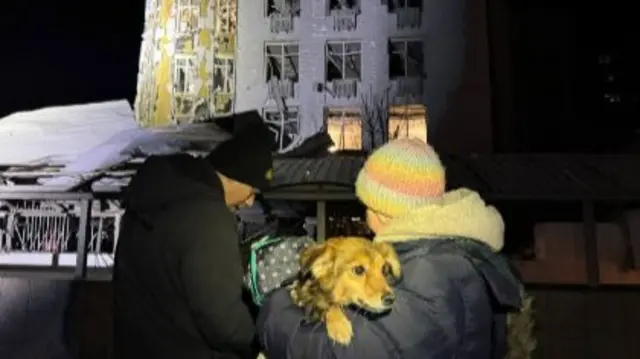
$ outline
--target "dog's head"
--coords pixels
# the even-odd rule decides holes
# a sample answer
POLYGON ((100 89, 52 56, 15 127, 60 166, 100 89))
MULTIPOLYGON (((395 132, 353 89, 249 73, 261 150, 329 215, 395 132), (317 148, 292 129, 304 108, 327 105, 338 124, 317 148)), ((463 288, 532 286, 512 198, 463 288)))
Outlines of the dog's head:
POLYGON ((363 238, 353 237, 338 237, 329 239, 325 242, 309 246, 300 254, 301 280, 316 282, 320 289, 325 292, 333 303, 342 306, 354 305, 369 312, 376 313, 388 311, 396 300, 392 285, 401 278, 401 267, 395 251, 392 246, 386 243, 375 243, 363 238))

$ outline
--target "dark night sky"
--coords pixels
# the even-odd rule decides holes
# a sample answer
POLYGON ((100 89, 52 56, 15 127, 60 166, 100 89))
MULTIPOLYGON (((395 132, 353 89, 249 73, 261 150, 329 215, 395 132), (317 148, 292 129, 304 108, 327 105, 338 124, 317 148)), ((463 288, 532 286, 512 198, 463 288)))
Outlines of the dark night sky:
MULTIPOLYGON (((544 150, 552 142, 558 142, 557 149, 576 147, 567 141, 572 128, 578 128, 585 133, 581 142, 594 143, 602 138, 602 117, 610 117, 606 127, 617 129, 610 137, 618 138, 620 133, 632 133, 640 108, 640 73, 636 65, 640 59, 635 48, 639 25, 630 8, 614 6, 620 1, 613 0, 591 8, 568 6, 569 2, 546 5, 536 1, 513 1, 511 6, 513 71, 512 78, 516 82, 515 91, 526 97, 514 104, 520 135, 513 134, 522 143, 531 138, 523 150, 544 150), (613 52, 625 48, 625 88, 632 87, 636 100, 632 105, 634 113, 620 114, 619 121, 592 106, 603 96, 595 60, 599 52, 613 52), (551 134, 556 134, 557 140, 550 141, 551 134), (564 113, 557 112, 562 106, 564 113)), ((100 2, 72 0, 46 1, 5 1, 0 8, 0 30, 4 37, 0 66, 4 86, 0 103, 0 117, 15 111, 48 106, 124 98, 134 101, 139 51, 144 19, 144 0, 116 0, 100 2)))
POLYGON ((70 0, 58 1, 4 1, 0 8, 0 30, 3 35, 3 49, 0 56, 3 85, 2 97, 0 101, 0 116, 16 111, 44 106, 124 98, 132 100, 135 94, 138 55, 144 19, 144 0, 115 0, 104 2, 70 0))

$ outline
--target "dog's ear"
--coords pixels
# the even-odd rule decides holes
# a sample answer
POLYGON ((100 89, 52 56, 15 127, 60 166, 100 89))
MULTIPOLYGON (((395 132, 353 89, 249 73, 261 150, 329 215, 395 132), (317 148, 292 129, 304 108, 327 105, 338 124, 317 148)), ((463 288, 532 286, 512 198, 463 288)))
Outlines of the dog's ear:
POLYGON ((374 244, 377 249, 381 254, 385 260, 391 267, 391 274, 396 282, 401 280, 402 274, 401 265, 396 252, 392 245, 382 242, 375 242, 374 244))
POLYGON ((311 245, 303 250, 299 259, 301 279, 318 278, 324 276, 332 271, 334 266, 335 250, 330 246, 325 243, 319 243, 311 245))

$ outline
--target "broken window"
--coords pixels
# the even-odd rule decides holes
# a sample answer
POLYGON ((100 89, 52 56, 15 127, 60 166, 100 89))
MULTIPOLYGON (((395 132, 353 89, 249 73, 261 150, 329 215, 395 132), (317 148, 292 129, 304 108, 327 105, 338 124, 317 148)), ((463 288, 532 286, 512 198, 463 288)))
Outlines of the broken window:
POLYGON ((214 58, 213 77, 214 109, 215 114, 226 114, 230 112, 232 108, 234 85, 234 62, 233 58, 216 57, 214 58))
POLYGON ((329 2, 329 10, 344 10, 348 9, 355 10, 359 9, 359 5, 360 1, 358 0, 328 0, 329 2))
POLYGON ((298 68, 299 62, 299 48, 298 44, 292 43, 270 43, 265 46, 266 68, 266 83, 274 79, 281 80, 288 80, 297 83, 299 78, 298 68))
POLYGON ((175 95, 196 95, 196 88, 195 83, 197 79, 197 65, 195 56, 187 55, 176 55, 174 58, 173 85, 175 95))
POLYGON ((191 113, 197 93, 196 83, 198 79, 197 72, 197 62, 195 56, 179 54, 174 57, 172 84, 173 84, 174 105, 173 107, 175 116, 178 117, 188 115, 191 113))
POLYGON ((237 2, 234 0, 218 0, 216 3, 216 19, 215 36, 219 52, 227 54, 235 54, 235 50, 237 15, 237 2))
POLYGON ((213 78, 213 82, 214 92, 223 92, 228 93, 233 92, 234 62, 233 59, 229 58, 214 57, 213 78))
POLYGON ((413 8, 420 9, 421 9, 423 4, 423 0, 388 0, 388 8, 391 13, 395 12, 399 9, 413 8))
POLYGON ((335 145, 329 149, 333 152, 339 150, 362 150, 362 121, 360 113, 358 110, 350 109, 329 109, 326 113, 326 124, 327 132, 335 145))
POLYGON ((394 79, 400 77, 410 77, 423 78, 424 64, 423 45, 422 41, 416 40, 391 40, 389 46, 389 78, 394 79))
POLYGON ((273 14, 290 15, 288 14, 299 16, 300 14, 300 0, 266 0, 266 14, 268 17, 273 14))
POLYGON ((274 150, 279 151, 284 149, 291 145, 299 135, 299 117, 297 108, 288 108, 281 111, 268 109, 264 111, 264 120, 274 135, 276 146, 274 150))
POLYGON ((177 0, 176 7, 176 31, 180 34, 186 33, 190 33, 199 29, 200 6, 198 0, 177 0))
POLYGON ((405 138, 415 138, 427 143, 427 113, 425 105, 400 105, 398 106, 391 106, 389 110, 388 128, 390 140, 405 138))
POLYGON ((361 42, 328 42, 326 48, 326 80, 329 82, 342 79, 352 79, 361 80, 361 42))

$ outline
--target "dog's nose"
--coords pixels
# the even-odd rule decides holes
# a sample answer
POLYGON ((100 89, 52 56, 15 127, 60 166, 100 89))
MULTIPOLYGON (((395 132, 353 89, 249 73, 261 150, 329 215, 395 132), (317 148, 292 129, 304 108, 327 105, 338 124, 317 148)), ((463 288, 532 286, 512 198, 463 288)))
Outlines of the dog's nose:
POLYGON ((392 293, 388 293, 382 296, 382 304, 385 306, 391 306, 395 302, 396 296, 392 293))

